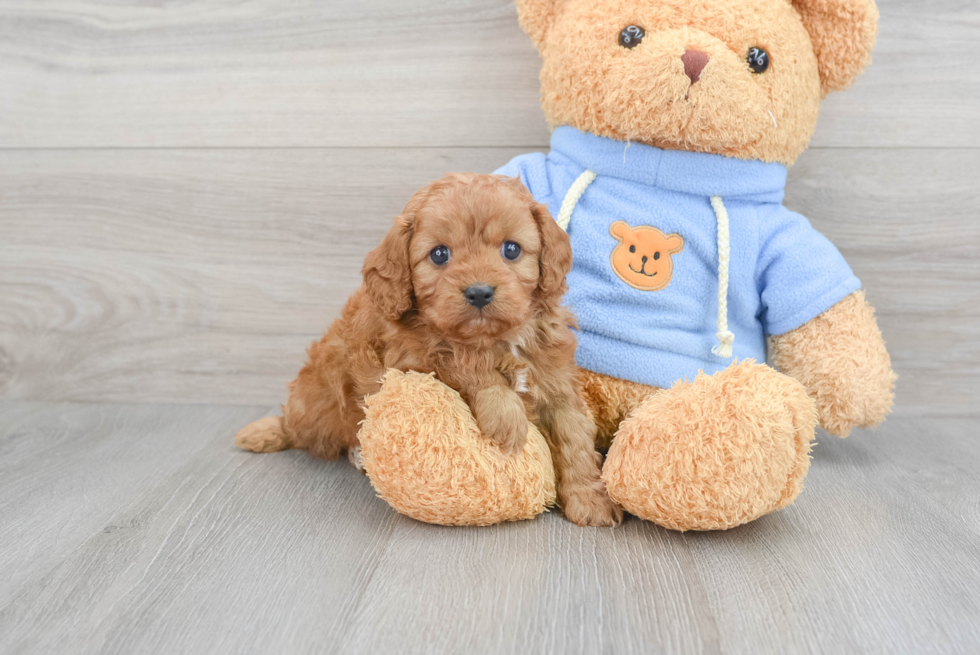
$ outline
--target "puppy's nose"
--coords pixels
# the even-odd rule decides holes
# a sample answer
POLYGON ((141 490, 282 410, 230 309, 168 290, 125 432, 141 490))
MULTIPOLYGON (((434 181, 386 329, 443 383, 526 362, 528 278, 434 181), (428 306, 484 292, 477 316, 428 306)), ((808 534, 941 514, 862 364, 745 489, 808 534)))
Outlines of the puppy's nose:
POLYGON ((495 290, 492 286, 484 284, 477 284, 469 287, 464 291, 464 295, 469 303, 475 307, 480 309, 491 303, 493 299, 495 290))
POLYGON ((709 61, 709 56, 701 51, 693 50, 687 50, 681 58, 684 65, 685 73, 690 79, 692 84, 696 83, 699 79, 701 73, 709 61))

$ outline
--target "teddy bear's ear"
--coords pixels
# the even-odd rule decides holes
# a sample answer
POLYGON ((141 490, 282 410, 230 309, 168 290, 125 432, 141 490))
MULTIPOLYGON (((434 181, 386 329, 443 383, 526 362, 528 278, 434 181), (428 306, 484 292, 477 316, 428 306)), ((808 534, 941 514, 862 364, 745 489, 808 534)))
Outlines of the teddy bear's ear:
POLYGON ((667 237, 667 244, 670 254, 675 254, 683 251, 684 247, 684 239, 679 234, 673 233, 667 237))
POLYGON ((625 222, 620 220, 613 223, 610 227, 610 235, 622 242, 631 231, 630 226, 625 222))
POLYGON ((519 21, 522 28, 532 41, 536 47, 540 50, 549 30, 553 24, 555 19, 568 0, 516 0, 519 21))
POLYGON ((871 55, 877 36, 879 12, 873 0, 792 0, 793 7, 801 14, 803 23, 810 36, 817 60, 823 95, 847 88, 871 61, 871 55))

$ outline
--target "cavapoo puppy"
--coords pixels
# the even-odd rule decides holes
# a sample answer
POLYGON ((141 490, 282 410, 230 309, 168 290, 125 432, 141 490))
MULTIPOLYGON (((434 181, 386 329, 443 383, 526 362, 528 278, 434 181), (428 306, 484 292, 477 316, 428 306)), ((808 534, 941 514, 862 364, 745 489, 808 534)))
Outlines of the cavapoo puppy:
POLYGON ((518 179, 474 174, 452 174, 415 193, 380 245, 366 257, 362 284, 324 337, 308 349, 309 360, 292 383, 282 417, 265 418, 244 428, 236 437, 238 447, 262 453, 294 448, 331 460, 357 447, 364 397, 379 391, 382 376, 388 368, 435 373, 438 379, 459 392, 470 407, 483 434, 509 453, 522 451, 531 419, 549 442, 556 470, 558 499, 567 518, 580 525, 615 525, 621 521, 622 511, 607 495, 600 477, 601 459, 594 446, 596 430, 581 397, 574 361, 573 314, 560 305, 572 257, 569 240, 543 205, 537 204, 518 179))

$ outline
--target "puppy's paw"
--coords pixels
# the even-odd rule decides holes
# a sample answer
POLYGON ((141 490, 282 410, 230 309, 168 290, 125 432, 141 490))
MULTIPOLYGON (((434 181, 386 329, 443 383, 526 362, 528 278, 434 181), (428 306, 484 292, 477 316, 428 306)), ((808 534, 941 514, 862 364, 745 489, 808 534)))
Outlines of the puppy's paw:
POLYGON ((367 472, 364 466, 360 445, 351 448, 347 452, 348 460, 361 474, 366 476, 367 472))
POLYGON ((580 486, 570 490, 562 490, 561 497, 563 513, 567 519, 580 526, 614 527, 620 524, 623 518, 623 509, 610 498, 601 484, 593 484, 580 486))
POLYGON ((524 414, 517 415, 495 414, 490 411, 489 415, 485 414, 482 419, 478 417, 478 423, 483 434, 500 447, 503 452, 509 455, 517 455, 522 451, 526 443, 529 426, 529 422, 524 414))
POLYGON ((505 454, 514 455, 519 454, 526 444, 529 425, 524 404, 512 390, 499 387, 481 390, 476 396, 473 411, 478 425, 483 435, 498 445, 505 454))

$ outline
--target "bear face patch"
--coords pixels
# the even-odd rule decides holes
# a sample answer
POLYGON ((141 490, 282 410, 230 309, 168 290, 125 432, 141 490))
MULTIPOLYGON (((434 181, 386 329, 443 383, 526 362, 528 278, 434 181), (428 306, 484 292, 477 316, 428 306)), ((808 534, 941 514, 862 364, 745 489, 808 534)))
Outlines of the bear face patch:
POLYGON ((633 288, 643 291, 658 291, 663 289, 671 282, 673 271, 672 255, 682 252, 685 240, 677 233, 666 235, 658 229, 650 226, 640 226, 632 229, 625 221, 616 221, 610 227, 610 234, 619 241, 610 256, 611 266, 618 277, 633 288))

